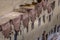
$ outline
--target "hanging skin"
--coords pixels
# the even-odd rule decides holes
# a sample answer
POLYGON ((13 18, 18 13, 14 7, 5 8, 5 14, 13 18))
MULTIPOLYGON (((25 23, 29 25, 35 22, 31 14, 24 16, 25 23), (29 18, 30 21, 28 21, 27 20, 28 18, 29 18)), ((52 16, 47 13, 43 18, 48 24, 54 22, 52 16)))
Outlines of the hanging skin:
POLYGON ((14 26, 14 30, 18 32, 19 32, 20 28, 20 16, 17 17, 13 19, 12 18, 12 23, 14 26))
POLYGON ((47 8, 47 1, 45 1, 43 0, 42 3, 43 10, 46 10, 47 8))
POLYGON ((28 13, 24 13, 26 14, 23 14, 23 21, 22 19, 24 27, 28 28, 27 29, 27 33, 28 31, 28 30, 29 18, 28 13))
POLYGON ((52 5, 47 5, 48 14, 49 13, 50 13, 52 9, 51 6, 52 5))
POLYGON ((8 38, 11 32, 11 26, 9 22, 6 23, 1 25, 2 29, 2 32, 5 38, 8 38))
POLYGON ((31 26, 33 30, 34 27, 34 23, 36 19, 36 14, 35 10, 31 10, 30 13, 30 17, 32 24, 31 26))
POLYGON ((41 2, 37 4, 36 5, 35 10, 37 11, 37 15, 36 13, 37 17, 39 17, 42 11, 42 2, 41 2))
POLYGON ((35 10, 31 10, 30 13, 30 17, 32 22, 34 22, 36 18, 36 14, 35 10))

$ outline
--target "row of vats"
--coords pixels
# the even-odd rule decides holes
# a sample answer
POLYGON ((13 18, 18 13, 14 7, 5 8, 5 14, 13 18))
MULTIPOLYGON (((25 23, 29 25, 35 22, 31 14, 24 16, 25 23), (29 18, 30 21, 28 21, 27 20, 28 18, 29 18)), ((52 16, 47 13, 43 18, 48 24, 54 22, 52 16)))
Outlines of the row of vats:
MULTIPOLYGON (((27 30, 28 33, 28 28, 29 26, 28 25, 30 20, 32 22, 31 26, 33 30, 34 26, 34 23, 37 17, 39 18, 40 14, 41 16, 42 9, 45 10, 47 10, 49 14, 53 9, 53 6, 55 2, 55 1, 51 4, 50 2, 48 5, 48 2, 44 0, 43 0, 39 3, 35 4, 30 4, 34 6, 35 7, 27 6, 22 6, 18 9, 17 10, 19 11, 14 10, 14 12, 12 12, 8 15, 7 16, 3 16, 0 20, 0 30, 1 30, 3 35, 4 35, 5 38, 10 38, 10 36, 12 33, 12 25, 13 25, 15 33, 16 37, 17 36, 19 31, 21 32, 21 29, 20 29, 22 22, 23 24, 23 25, 27 30), (20 10, 21 7, 23 10, 20 10), (32 10, 32 8, 33 8, 33 9, 32 10)), ((40 22, 39 20, 41 19, 37 20, 40 22)), ((15 40, 16 40, 16 39, 15 38, 15 40)))

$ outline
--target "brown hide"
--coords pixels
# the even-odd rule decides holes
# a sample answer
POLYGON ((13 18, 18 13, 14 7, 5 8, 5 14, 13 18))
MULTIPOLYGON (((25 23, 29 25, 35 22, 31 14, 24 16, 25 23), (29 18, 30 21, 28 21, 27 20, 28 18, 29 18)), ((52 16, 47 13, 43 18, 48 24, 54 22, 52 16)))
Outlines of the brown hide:
POLYGON ((48 13, 50 13, 52 9, 51 6, 52 5, 47 5, 47 9, 48 13))
POLYGON ((37 13, 37 17, 39 17, 42 11, 42 3, 38 3, 35 8, 36 8, 37 13))
POLYGON ((29 21, 28 13, 24 13, 26 14, 23 14, 23 23, 24 27, 28 27, 29 21))
POLYGON ((8 38, 11 31, 11 26, 9 22, 6 23, 2 25, 1 24, 2 30, 2 32, 5 38, 8 38))
POLYGON ((42 1, 42 5, 44 11, 45 10, 47 9, 47 1, 42 1))
POLYGON ((30 13, 30 17, 32 22, 34 22, 36 18, 36 11, 35 10, 31 10, 30 13))
POLYGON ((20 29, 20 16, 17 17, 13 19, 12 18, 12 23, 14 26, 14 30, 18 32, 20 29))

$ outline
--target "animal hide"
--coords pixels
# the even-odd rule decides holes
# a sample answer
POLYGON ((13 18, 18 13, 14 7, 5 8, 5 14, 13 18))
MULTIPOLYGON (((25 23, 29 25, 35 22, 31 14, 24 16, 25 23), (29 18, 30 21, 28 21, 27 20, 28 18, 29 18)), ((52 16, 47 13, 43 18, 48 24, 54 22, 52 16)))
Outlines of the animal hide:
POLYGON ((18 32, 20 29, 20 16, 17 17, 13 19, 12 18, 12 23, 14 26, 14 30, 18 32))
POLYGON ((52 9, 51 6, 52 5, 47 5, 47 9, 48 13, 50 13, 52 9))
POLYGON ((35 8, 37 12, 37 17, 39 17, 42 11, 42 3, 38 3, 35 8))
POLYGON ((2 32, 5 38, 8 38, 10 34, 11 30, 11 26, 9 22, 6 23, 1 25, 2 29, 2 32))
POLYGON ((53 11, 55 7, 55 1, 54 1, 50 4, 52 9, 53 11))
POLYGON ((36 14, 35 10, 31 10, 30 13, 31 16, 30 17, 32 22, 34 22, 36 18, 36 14))
POLYGON ((29 18, 27 13, 26 12, 23 16, 23 23, 24 27, 28 27, 29 22, 29 18))

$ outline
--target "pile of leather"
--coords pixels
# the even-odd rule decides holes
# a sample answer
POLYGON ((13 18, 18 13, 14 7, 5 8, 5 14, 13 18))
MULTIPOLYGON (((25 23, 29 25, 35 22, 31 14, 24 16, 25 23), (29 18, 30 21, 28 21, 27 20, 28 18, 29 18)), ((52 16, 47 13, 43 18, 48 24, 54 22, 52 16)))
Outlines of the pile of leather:
POLYGON ((23 25, 26 29, 27 27, 27 33, 28 31, 29 19, 28 13, 24 13, 22 19, 23 17, 22 22, 23 20, 23 25))

